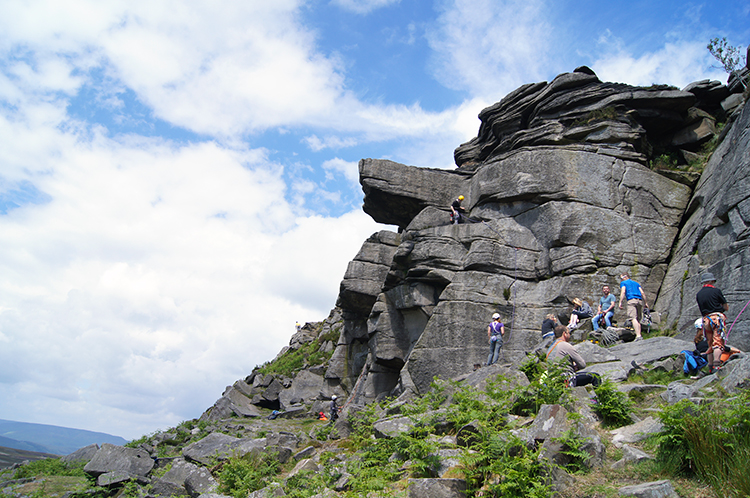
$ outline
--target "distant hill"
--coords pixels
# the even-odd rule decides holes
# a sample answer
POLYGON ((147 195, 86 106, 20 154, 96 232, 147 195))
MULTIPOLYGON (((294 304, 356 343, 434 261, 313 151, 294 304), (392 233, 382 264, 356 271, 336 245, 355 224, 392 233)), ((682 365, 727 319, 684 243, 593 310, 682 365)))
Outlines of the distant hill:
MULTIPOLYGON (((0 469, 5 469, 10 467, 17 463, 21 463, 25 461, 33 461, 57 456, 51 454, 40 452, 27 451, 19 449, 0 446, 0 469)), ((3 442, 7 438, 2 438, 3 442)))
POLYGON ((66 455, 91 444, 111 443, 117 445, 123 445, 128 441, 121 437, 102 433, 78 429, 74 429, 49 425, 10 421, 0 419, 0 446, 27 451, 62 455, 66 455))

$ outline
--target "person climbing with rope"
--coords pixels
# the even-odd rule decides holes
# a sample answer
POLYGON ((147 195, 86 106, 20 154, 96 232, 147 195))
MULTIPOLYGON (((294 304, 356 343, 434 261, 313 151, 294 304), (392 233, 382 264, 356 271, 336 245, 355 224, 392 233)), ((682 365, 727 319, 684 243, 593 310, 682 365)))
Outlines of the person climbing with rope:
POLYGON ((452 202, 451 207, 451 223, 456 224, 461 223, 463 219, 463 213, 465 212, 465 208, 462 207, 461 204, 464 199, 464 195, 459 195, 457 199, 452 202))

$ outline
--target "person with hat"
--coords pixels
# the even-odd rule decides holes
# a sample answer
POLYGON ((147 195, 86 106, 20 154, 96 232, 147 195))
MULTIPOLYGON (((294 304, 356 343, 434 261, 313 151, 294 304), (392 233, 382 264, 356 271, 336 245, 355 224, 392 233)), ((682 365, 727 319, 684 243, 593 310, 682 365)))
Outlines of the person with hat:
POLYGON ((715 287, 716 279, 712 273, 706 272, 701 279, 702 287, 696 295, 696 301, 703 317, 703 332, 706 338, 708 347, 707 357, 710 375, 719 366, 722 352, 726 344, 726 329, 725 325, 726 319, 724 312, 728 311, 728 304, 721 290, 715 287))
POLYGON ((488 327, 487 334, 488 332, 488 339, 490 347, 490 351, 487 362, 488 366, 497 362, 500 351, 503 344, 504 325, 500 320, 501 317, 499 313, 494 313, 492 316, 492 321, 488 327))
POLYGON ((462 214, 465 210, 461 205, 461 204, 464 199, 464 195, 459 195, 457 199, 452 202, 451 207, 451 218, 452 224, 456 224, 460 223, 463 217, 462 214))
POLYGON ((331 396, 330 407, 330 416, 329 418, 331 422, 335 422, 338 418, 338 412, 339 410, 337 404, 337 397, 335 394, 331 396))
POLYGON ((630 319, 636 336, 635 341, 642 341, 641 326, 640 322, 643 317, 643 309, 648 307, 643 290, 639 284, 630 279, 629 273, 625 272, 620 275, 621 281, 620 287, 621 289, 619 301, 619 309, 623 309, 623 300, 627 300, 627 315, 630 319))
POLYGON ((588 302, 579 298, 574 298, 573 303, 575 307, 571 314, 568 326, 569 329, 574 329, 578 327, 581 320, 593 317, 593 311, 591 307, 588 302))

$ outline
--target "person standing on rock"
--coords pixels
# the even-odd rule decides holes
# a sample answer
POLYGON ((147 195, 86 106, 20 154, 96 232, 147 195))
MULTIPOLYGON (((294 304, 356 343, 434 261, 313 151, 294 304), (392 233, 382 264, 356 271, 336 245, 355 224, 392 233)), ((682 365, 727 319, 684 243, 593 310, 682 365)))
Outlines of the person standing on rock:
POLYGON ((599 322, 603 315, 605 324, 607 328, 612 326, 611 320, 614 314, 614 308, 616 299, 615 296, 611 294, 609 286, 605 285, 602 288, 603 295, 599 301, 597 314, 593 319, 593 330, 599 330, 599 322))
POLYGON ((494 313, 492 317, 493 320, 488 327, 487 334, 488 332, 488 339, 490 347, 490 351, 487 362, 488 367, 498 361, 499 354, 503 344, 504 325, 500 320, 500 314, 494 313))
POLYGON ((635 341, 642 340, 640 319, 641 320, 643 316, 643 308, 649 308, 640 284, 630 279, 629 273, 625 272, 620 275, 621 280, 620 287, 621 289, 619 301, 619 309, 623 309, 623 301, 627 300, 627 315, 631 320, 634 331, 636 336, 635 341))
POLYGON ((330 416, 329 418, 331 423, 335 422, 338 418, 338 414, 337 397, 336 395, 332 395, 330 405, 330 416))
POLYGON ((709 374, 713 372, 716 366, 718 369, 722 352, 725 346, 726 337, 725 328, 726 317, 724 312, 728 310, 728 304, 721 290, 715 287, 716 279, 712 273, 706 272, 701 279, 702 287, 698 292, 696 296, 697 303, 703 317, 703 332, 706 338, 709 349, 707 355, 709 370, 709 374))
POLYGON ((466 210, 460 205, 464 199, 464 195, 459 195, 457 199, 452 202, 451 207, 451 218, 452 224, 457 224, 461 222, 463 218, 462 213, 466 210))

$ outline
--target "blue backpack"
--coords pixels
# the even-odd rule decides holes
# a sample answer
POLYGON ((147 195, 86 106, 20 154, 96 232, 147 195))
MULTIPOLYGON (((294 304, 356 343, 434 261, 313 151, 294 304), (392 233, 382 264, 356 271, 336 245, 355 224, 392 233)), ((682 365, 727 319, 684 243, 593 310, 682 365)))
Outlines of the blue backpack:
POLYGON ((701 354, 696 351, 690 351, 684 350, 680 352, 685 356, 683 368, 684 374, 690 374, 694 373, 704 367, 708 362, 701 354))

